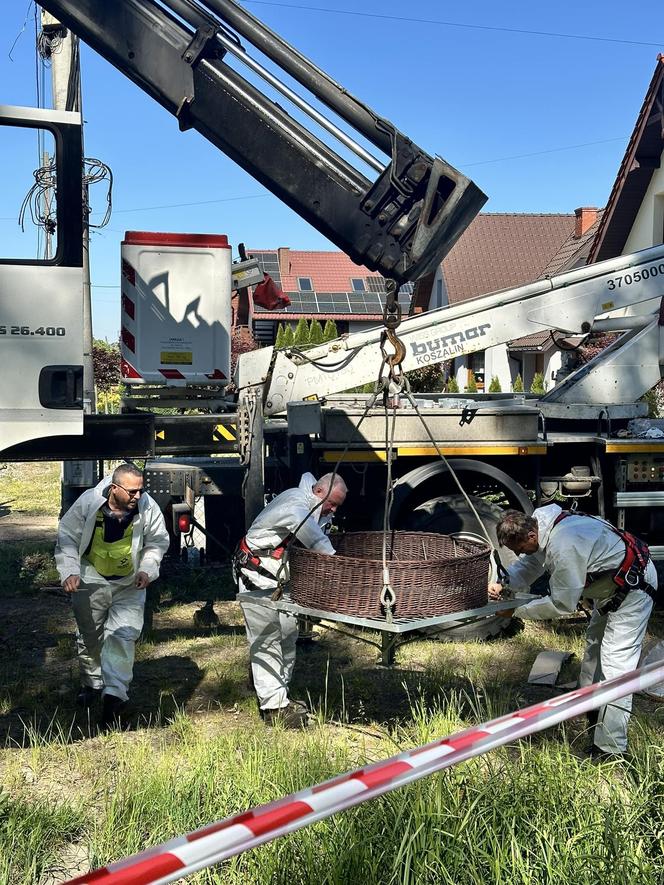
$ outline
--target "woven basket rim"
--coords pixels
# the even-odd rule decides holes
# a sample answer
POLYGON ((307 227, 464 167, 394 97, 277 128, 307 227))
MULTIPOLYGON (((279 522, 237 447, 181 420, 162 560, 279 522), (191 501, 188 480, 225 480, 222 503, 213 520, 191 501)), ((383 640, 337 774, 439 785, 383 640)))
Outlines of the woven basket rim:
MULTIPOLYGON (((407 531, 389 531, 389 536, 400 535, 414 535, 421 539, 446 537, 452 539, 457 544, 463 546, 471 546, 477 548, 471 552, 466 552, 454 557, 455 561, 469 563, 476 559, 484 556, 491 551, 489 544, 478 539, 477 541, 465 538, 454 538, 443 533, 407 531)), ((388 563, 397 563, 401 566, 407 566, 412 569, 423 568, 429 569, 433 562, 446 559, 441 556, 436 556, 426 559, 388 559, 388 563)), ((364 564, 376 563, 382 566, 382 559, 373 559, 366 557, 350 556, 343 553, 335 553, 335 556, 346 561, 364 564)), ((296 551, 304 553, 309 557, 327 559, 329 554, 301 547, 297 546, 292 548, 291 553, 296 551)), ((340 536, 349 535, 383 535, 382 531, 372 531, 350 532, 340 533, 340 536)))

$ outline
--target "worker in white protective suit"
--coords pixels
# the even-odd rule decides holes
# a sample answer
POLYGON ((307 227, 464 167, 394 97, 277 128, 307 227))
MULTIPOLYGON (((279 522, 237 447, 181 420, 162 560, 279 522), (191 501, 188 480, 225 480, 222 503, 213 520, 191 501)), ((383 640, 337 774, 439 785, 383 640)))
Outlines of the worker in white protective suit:
POLYGON ((346 483, 337 474, 327 474, 317 481, 311 473, 304 473, 298 487, 286 490, 271 501, 253 522, 246 535, 239 543, 234 556, 234 571, 239 589, 249 645, 251 672, 263 719, 268 724, 282 723, 286 727, 296 728, 307 725, 306 706, 290 701, 288 691, 295 663, 298 629, 296 617, 279 611, 270 597, 279 586, 288 580, 288 545, 295 539, 313 551, 333 555, 335 551, 325 530, 337 508, 343 504, 347 493, 346 483), (254 601, 260 596, 261 602, 254 601))
MULTIPOLYGON (((582 599, 592 602, 593 610, 586 636, 586 644, 578 685, 583 686, 619 676, 637 668, 657 583, 657 574, 646 544, 628 533, 620 531, 604 520, 584 514, 565 512, 555 503, 535 510, 531 518, 518 511, 507 511, 497 523, 498 542, 520 556, 508 567, 510 591, 524 591, 545 572, 549 574, 550 594, 499 614, 534 620, 555 619, 574 612, 582 599)), ((626 696, 588 715, 593 735, 591 757, 599 759, 621 756, 627 748, 627 726, 631 710, 631 696, 626 696)), ((500 599, 503 588, 500 584, 492 584, 489 589, 490 599, 500 599)))
POLYGON ((94 488, 84 492, 60 520, 55 551, 56 565, 65 591, 72 594, 72 603, 77 626, 77 640, 81 685, 77 700, 79 704, 90 708, 100 696, 102 701, 101 726, 107 728, 119 723, 120 713, 128 698, 128 689, 133 673, 135 644, 142 628, 147 586, 158 577, 160 563, 169 546, 169 537, 159 505, 144 491, 142 472, 133 465, 123 464, 94 488))

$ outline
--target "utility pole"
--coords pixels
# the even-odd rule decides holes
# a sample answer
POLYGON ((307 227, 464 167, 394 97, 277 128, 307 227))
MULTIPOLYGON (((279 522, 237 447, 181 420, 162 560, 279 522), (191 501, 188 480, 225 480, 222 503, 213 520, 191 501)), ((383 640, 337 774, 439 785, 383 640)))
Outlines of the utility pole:
MULTIPOLYGON (((51 55, 52 102, 55 110, 77 111, 81 113, 80 65, 76 42, 77 38, 56 19, 42 9, 41 16, 42 30, 60 33, 57 46, 51 55)), ((83 391, 84 410, 88 413, 95 411, 95 399, 92 348, 93 343, 92 328, 91 289, 89 259, 89 230, 87 216, 84 220, 83 231, 83 391)), ((83 182, 83 206, 87 209, 89 205, 86 182, 83 182)))
MULTIPOLYGON (((82 112, 80 80, 80 66, 77 38, 56 19, 42 9, 41 16, 42 31, 58 38, 51 42, 52 50, 50 55, 53 109, 82 112)), ((89 414, 96 410, 92 353, 93 349, 88 216, 83 218, 82 264, 83 312, 83 395, 84 411, 89 414)), ((62 465, 61 486, 61 509, 63 514, 84 490, 94 485, 98 479, 97 461, 64 461, 62 465)), ((88 212, 89 204, 87 182, 83 179, 82 211, 88 212)))

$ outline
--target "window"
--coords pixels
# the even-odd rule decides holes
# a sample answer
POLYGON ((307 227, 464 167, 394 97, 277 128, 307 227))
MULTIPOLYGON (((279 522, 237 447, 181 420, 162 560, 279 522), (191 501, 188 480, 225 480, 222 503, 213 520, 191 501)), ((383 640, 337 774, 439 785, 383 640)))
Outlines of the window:
POLYGON ((301 292, 314 292, 313 284, 311 278, 305 277, 298 277, 298 287, 301 292))
POLYGON ((53 259, 57 251, 59 234, 64 228, 64 218, 57 217, 55 156, 57 152, 53 132, 37 128, 3 125, 0 131, 3 161, 0 171, 0 214, 6 221, 2 228, 1 258, 38 261, 53 259), (17 223, 23 202, 29 192, 32 196, 26 207, 23 227, 17 223), (35 184, 35 166, 41 166, 39 184, 35 184))
POLYGON ((365 283, 364 279, 360 278, 351 278, 352 291, 357 292, 365 292, 365 283))

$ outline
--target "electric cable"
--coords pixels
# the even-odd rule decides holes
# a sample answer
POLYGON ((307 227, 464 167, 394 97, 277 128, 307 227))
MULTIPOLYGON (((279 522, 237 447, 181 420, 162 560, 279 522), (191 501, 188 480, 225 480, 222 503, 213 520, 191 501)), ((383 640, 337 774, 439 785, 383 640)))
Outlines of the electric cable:
POLYGON ((352 10, 333 9, 308 5, 299 5, 268 0, 247 0, 258 5, 280 7, 303 11, 321 12, 336 15, 355 16, 423 25, 435 25, 463 29, 510 33, 526 36, 544 37, 573 40, 583 40, 606 43, 611 43, 635 46, 653 46, 661 49, 661 43, 614 38, 591 35, 575 34, 496 26, 457 22, 434 19, 417 18, 352 10))
POLYGON ((354 348, 343 359, 336 363, 323 363, 318 360, 314 360, 307 357, 306 352, 294 347, 288 347, 283 350, 295 354, 305 362, 312 365, 320 371, 326 373, 333 373, 347 367, 356 357, 362 348, 354 348))

